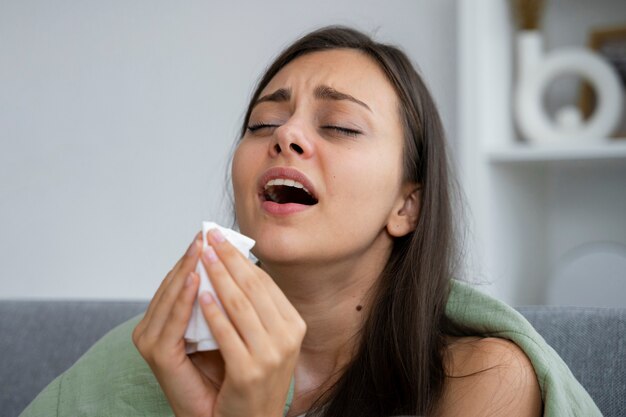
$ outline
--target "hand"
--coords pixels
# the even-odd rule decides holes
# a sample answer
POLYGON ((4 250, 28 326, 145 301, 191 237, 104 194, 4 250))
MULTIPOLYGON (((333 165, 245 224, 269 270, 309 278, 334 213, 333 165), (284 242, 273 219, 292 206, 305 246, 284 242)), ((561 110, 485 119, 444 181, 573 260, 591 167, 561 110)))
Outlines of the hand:
POLYGON ((211 416, 217 394, 217 390, 208 373, 204 373, 195 366, 186 354, 185 349, 184 335, 199 285, 199 278, 194 271, 199 259, 202 246, 201 233, 198 233, 186 253, 166 276, 152 299, 144 316, 133 331, 132 338, 135 345, 154 373, 176 416, 211 416))
POLYGON ((209 241, 212 247, 203 263, 220 300, 232 322, 228 320, 216 303, 201 296, 201 308, 221 351, 198 352, 188 357, 185 353, 183 337, 199 285, 199 277, 192 271, 197 263, 202 242, 197 236, 187 253, 167 275, 149 306, 144 318, 133 331, 133 341, 150 366, 177 416, 281 416, 291 378, 306 329, 306 325, 295 309, 269 276, 242 256, 236 249, 221 237, 210 234, 209 241))

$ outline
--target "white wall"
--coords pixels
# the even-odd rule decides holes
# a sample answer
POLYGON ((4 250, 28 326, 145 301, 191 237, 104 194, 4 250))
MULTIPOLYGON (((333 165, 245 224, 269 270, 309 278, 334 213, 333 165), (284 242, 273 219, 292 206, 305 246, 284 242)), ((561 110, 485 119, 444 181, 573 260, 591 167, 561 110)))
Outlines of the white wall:
POLYGON ((298 36, 322 25, 341 23, 375 34, 377 40, 399 44, 420 67, 440 107, 445 126, 451 138, 455 138, 456 100, 456 5, 454 0, 334 1, 300 2, 271 0, 262 2, 175 2, 163 0, 121 1, 0 1, 0 298, 149 298, 198 231, 202 220, 226 220, 223 189, 226 161, 254 84, 272 57, 298 36))

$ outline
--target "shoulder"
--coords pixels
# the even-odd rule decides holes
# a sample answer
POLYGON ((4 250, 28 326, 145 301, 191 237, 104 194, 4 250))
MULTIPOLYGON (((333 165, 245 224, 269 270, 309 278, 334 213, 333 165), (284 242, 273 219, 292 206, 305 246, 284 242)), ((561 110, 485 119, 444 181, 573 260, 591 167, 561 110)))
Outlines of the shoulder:
POLYGON ((450 338, 444 356, 444 367, 446 376, 442 398, 436 415, 441 417, 461 415, 466 416, 500 415, 526 417, 541 416, 542 404, 540 388, 532 364, 522 349, 512 342, 505 339, 494 338, 464 337, 462 338, 450 338))

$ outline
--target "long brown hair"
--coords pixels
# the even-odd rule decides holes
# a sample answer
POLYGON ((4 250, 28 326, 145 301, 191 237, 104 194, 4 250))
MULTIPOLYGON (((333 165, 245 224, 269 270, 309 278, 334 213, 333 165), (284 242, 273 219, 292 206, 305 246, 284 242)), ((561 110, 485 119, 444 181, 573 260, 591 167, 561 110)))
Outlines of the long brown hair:
POLYGON ((461 244, 455 229, 453 192, 460 190, 452 174, 443 127, 435 104, 425 84, 407 56, 398 47, 373 41, 369 36, 346 26, 327 26, 305 35, 282 51, 262 76, 250 100, 240 133, 240 140, 245 135, 253 105, 262 91, 281 68, 298 57, 311 52, 340 48, 361 50, 379 64, 393 86, 399 99, 404 135, 404 179, 421 185, 420 215, 415 231, 401 238, 395 239, 390 257, 371 293, 372 305, 360 334, 360 344, 353 358, 335 384, 320 396, 306 416, 353 417, 430 414, 441 399, 444 379, 443 353, 448 326, 444 313, 448 297, 450 280, 459 262, 461 244))

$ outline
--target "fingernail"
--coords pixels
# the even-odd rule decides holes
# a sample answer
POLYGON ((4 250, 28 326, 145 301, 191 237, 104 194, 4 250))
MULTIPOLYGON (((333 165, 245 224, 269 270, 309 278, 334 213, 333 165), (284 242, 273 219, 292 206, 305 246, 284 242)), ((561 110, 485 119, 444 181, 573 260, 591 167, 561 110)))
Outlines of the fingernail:
POLYGON ((212 263, 216 262, 218 258, 217 257, 216 253, 212 246, 206 246, 203 251, 203 255, 205 259, 208 263, 212 263))
POLYGON ((213 238, 217 243, 221 243, 225 241, 225 238, 219 229, 212 229, 210 232, 210 233, 213 238))
POLYGON ((202 292, 199 297, 201 302, 202 303, 206 305, 211 303, 213 300, 213 298, 209 292, 202 292))

